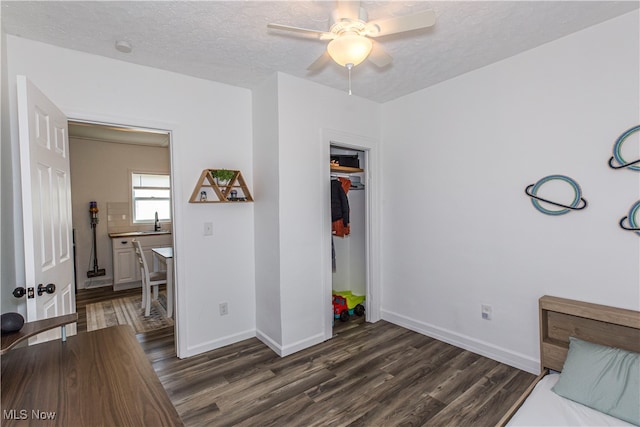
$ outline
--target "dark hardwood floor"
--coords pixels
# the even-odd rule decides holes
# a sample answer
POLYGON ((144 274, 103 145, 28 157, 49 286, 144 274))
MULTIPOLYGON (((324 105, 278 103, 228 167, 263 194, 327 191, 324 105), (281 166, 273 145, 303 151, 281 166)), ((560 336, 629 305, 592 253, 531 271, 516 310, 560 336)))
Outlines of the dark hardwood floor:
MULTIPOLYGON (((186 426, 493 426, 533 379, 533 375, 383 321, 373 324, 364 322, 362 317, 348 322, 336 322, 333 339, 282 359, 261 342, 254 338, 183 360, 175 358, 173 327, 137 335, 138 339, 186 426)), ((93 301, 91 295, 79 295, 77 299, 79 316, 82 305, 93 301)), ((103 294, 96 292, 95 298, 107 298, 103 294)))

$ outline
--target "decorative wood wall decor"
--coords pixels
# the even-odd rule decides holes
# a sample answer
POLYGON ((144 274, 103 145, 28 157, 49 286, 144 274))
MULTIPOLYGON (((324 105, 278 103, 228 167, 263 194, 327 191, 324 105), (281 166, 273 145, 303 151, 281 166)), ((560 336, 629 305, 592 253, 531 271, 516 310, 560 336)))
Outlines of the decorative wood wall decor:
POLYGON ((631 208, 629 212, 628 216, 623 217, 619 222, 620 227, 628 231, 632 231, 639 235, 640 235, 640 201, 637 201, 631 208), (625 224, 625 221, 628 221, 629 225, 628 228, 625 224))
POLYGON ((254 202, 244 178, 239 170, 231 170, 232 174, 232 178, 224 183, 218 181, 214 176, 216 171, 220 171, 223 169, 207 169, 203 170, 190 198, 188 203, 212 203, 243 202, 254 202), (207 195, 207 191, 213 192, 211 194, 207 195))
POLYGON ((563 175, 551 175, 541 179, 537 182, 526 187, 525 192, 531 199, 533 206, 539 211, 545 214, 557 216, 565 214, 572 210, 581 210, 587 207, 587 201, 582 196, 580 186, 572 179, 563 175), (573 200, 569 203, 561 203, 537 196, 537 193, 542 185, 551 181, 561 181, 567 183, 573 189, 574 195, 573 200), (541 202, 561 208, 557 210, 547 208, 547 207, 542 206, 541 202))
POLYGON ((619 136, 614 145, 613 150, 613 156, 610 158, 608 163, 611 168, 615 169, 619 169, 626 168, 636 171, 640 171, 640 159, 634 161, 628 162, 622 157, 621 150, 622 145, 625 140, 633 134, 640 131, 640 125, 638 125, 629 129, 619 136), (614 159, 617 164, 618 165, 614 164, 614 159))

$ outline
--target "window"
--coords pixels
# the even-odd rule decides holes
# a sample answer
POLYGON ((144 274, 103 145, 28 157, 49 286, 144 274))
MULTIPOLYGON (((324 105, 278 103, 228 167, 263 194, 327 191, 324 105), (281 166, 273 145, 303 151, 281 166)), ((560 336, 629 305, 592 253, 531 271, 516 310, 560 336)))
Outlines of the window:
POLYGON ((132 191, 133 223, 146 223, 154 221, 156 212, 160 221, 167 221, 171 219, 171 214, 170 199, 171 195, 170 190, 170 176, 161 174, 132 173, 132 191))

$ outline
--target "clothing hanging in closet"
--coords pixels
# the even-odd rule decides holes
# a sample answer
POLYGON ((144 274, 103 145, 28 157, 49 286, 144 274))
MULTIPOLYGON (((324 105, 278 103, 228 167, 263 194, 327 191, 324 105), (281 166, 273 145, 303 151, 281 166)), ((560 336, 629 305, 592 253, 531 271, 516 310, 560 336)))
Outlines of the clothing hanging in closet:
POLYGON ((340 177, 336 180, 331 180, 331 202, 332 224, 332 234, 341 237, 343 237, 350 234, 349 219, 350 212, 348 199, 346 195, 351 185, 351 181, 349 179, 340 177))

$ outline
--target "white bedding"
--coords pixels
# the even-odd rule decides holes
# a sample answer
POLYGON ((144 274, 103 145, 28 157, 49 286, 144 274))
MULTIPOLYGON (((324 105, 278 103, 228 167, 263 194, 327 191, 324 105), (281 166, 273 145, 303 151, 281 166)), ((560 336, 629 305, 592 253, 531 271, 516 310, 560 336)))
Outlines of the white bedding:
POLYGON ((507 426, 526 426, 530 427, 537 426, 631 426, 633 425, 557 395, 551 389, 559 379, 560 374, 554 373, 546 376, 538 383, 530 395, 507 424, 507 426))

